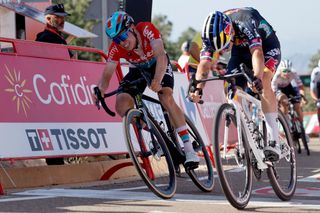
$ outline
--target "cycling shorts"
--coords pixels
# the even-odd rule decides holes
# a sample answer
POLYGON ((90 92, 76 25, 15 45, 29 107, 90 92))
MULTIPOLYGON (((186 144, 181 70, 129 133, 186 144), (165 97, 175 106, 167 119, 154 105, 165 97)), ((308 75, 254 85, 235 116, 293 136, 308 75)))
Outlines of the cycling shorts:
MULTIPOLYGON (((154 63, 151 67, 146 69, 136 68, 130 68, 129 72, 125 76, 122 81, 133 81, 143 77, 148 80, 145 80, 147 81, 141 83, 137 86, 138 88, 139 93, 143 93, 147 86, 147 85, 151 83, 155 73, 156 67, 156 63, 154 63)), ((161 83, 162 87, 168 87, 172 89, 173 89, 174 85, 174 83, 173 70, 169 60, 168 59, 168 64, 166 70, 166 72, 163 78, 161 83)), ((125 92, 130 94, 133 98, 136 95, 136 91, 125 91, 125 92)))
MULTIPOLYGON (((278 96, 282 93, 286 95, 289 99, 289 97, 293 97, 300 96, 300 93, 298 89, 293 87, 290 83, 288 86, 281 88, 278 89, 276 93, 277 97, 278 96)), ((298 103, 302 102, 301 101, 296 99, 292 99, 292 101, 291 101, 293 104, 298 103)))
MULTIPOLYGON (((263 49, 265 65, 266 68, 274 73, 275 73, 278 66, 280 64, 281 58, 280 44, 276 36, 269 38, 268 41, 263 43, 263 49)), ((238 68, 241 63, 245 63, 248 68, 253 69, 252 64, 252 56, 248 47, 242 47, 234 46, 232 49, 231 53, 231 57, 228 64, 227 70, 227 74, 233 74, 230 72, 236 68, 238 68)), ((244 90, 247 86, 247 81, 245 77, 241 76, 236 78, 236 85, 244 90)))

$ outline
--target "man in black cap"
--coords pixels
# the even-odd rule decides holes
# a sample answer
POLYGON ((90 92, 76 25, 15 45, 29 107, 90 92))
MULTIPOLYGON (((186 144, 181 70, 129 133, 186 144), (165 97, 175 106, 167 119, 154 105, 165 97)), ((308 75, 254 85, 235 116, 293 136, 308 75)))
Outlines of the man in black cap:
MULTIPOLYGON (((47 23, 45 29, 41 32, 37 34, 37 36, 36 41, 52 43, 61 44, 67 45, 67 44, 64 38, 62 37, 61 33, 62 29, 63 31, 65 19, 64 21, 65 16, 69 16, 71 14, 66 13, 64 9, 64 5, 62 4, 58 4, 56 5, 52 5, 46 8, 45 12, 45 19, 47 23)), ((64 158, 47 158, 46 161, 47 165, 63 165, 64 163, 64 158)), ((70 56, 71 58, 73 54, 69 51, 70 56)))
POLYGON ((45 19, 47 23, 44 31, 41 32, 37 34, 36 42, 37 41, 61 44, 67 44, 64 38, 62 37, 61 32, 64 28, 65 16, 69 16, 70 14, 66 12, 65 12, 63 4, 58 4, 56 5, 52 5, 46 8, 45 13, 44 11, 45 17, 45 19))

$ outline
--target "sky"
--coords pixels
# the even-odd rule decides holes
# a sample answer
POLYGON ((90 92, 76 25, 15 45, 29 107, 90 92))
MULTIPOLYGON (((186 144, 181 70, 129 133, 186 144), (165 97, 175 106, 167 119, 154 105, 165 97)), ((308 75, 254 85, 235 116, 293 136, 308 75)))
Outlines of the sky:
POLYGON ((282 55, 283 58, 290 58, 297 54, 310 55, 308 56, 315 54, 320 47, 320 17, 319 13, 320 7, 320 1, 316 0, 305 0, 301 1, 293 0, 219 0, 153 0, 152 16, 162 14, 167 16, 168 20, 173 23, 173 29, 170 37, 172 41, 176 41, 180 34, 189 27, 193 28, 200 31, 204 20, 209 13, 216 10, 219 11, 223 11, 228 9, 248 6, 256 8, 260 13, 274 28, 281 43, 282 55))

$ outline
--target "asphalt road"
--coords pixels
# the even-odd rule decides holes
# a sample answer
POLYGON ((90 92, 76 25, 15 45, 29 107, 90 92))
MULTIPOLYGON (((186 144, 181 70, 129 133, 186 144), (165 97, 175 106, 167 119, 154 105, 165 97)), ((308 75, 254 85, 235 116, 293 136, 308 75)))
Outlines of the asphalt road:
MULTIPOLYGON (((164 213, 198 213, 217 212, 221 213, 226 212, 240 212, 231 206, 225 198, 221 189, 217 178, 215 182, 215 187, 213 191, 209 193, 202 192, 196 188, 186 175, 178 178, 178 185, 177 194, 171 200, 163 200, 157 197, 147 189, 142 181, 129 179, 110 182, 99 182, 68 186, 58 186, 47 188, 41 188, 16 191, 10 191, 4 196, 0 196, 0 212, 109 212, 127 213, 131 212, 164 213)), ((305 152, 301 154, 297 154, 298 172, 298 183, 296 192, 294 198, 288 202, 284 202, 279 200, 270 188, 268 179, 265 175, 260 182, 254 181, 254 189, 252 197, 249 204, 244 211, 249 212, 320 212, 320 142, 318 138, 310 141, 311 155, 307 156, 305 152)))

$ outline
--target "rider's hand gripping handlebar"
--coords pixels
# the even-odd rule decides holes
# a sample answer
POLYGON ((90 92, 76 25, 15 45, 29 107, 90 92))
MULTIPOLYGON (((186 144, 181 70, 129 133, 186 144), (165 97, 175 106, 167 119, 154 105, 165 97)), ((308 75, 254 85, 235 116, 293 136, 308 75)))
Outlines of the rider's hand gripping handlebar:
POLYGON ((96 103, 95 103, 98 109, 100 109, 100 103, 101 105, 108 114, 113 117, 116 115, 115 112, 111 111, 108 107, 105 102, 104 97, 102 97, 99 87, 94 87, 94 92, 97 98, 96 103))

